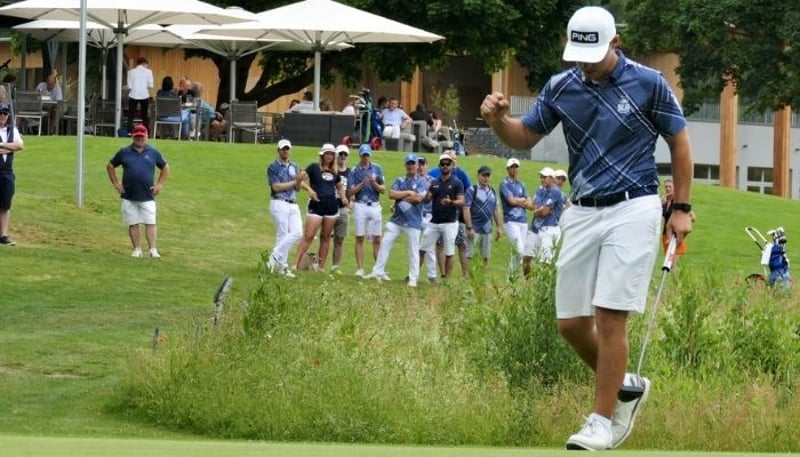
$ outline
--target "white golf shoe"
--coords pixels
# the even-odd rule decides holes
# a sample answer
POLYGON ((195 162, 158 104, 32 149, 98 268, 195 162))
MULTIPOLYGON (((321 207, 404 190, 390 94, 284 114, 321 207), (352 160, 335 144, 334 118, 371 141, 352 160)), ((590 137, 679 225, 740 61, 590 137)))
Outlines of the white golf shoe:
POLYGON ((651 382, 648 378, 640 377, 635 374, 627 373, 624 380, 622 390, 626 391, 626 386, 634 388, 629 390, 641 391, 641 395, 633 399, 624 398, 628 401, 618 399, 616 404, 612 421, 612 432, 613 438, 611 447, 615 448, 622 444, 630 434, 633 428, 636 417, 639 411, 648 398, 651 386, 651 382))
POLYGON ((610 449, 612 445, 612 433, 611 428, 608 424, 609 420, 593 412, 588 418, 579 432, 569 437, 566 443, 567 450, 579 450, 598 451, 610 449))

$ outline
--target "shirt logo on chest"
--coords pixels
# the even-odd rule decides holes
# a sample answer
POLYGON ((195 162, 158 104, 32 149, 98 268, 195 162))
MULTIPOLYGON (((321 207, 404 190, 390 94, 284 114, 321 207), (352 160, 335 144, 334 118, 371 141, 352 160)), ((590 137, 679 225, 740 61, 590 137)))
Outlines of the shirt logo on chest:
POLYGON ((620 114, 626 114, 630 113, 631 109, 631 107, 630 103, 627 98, 624 97, 618 102, 617 107, 617 112, 620 114))

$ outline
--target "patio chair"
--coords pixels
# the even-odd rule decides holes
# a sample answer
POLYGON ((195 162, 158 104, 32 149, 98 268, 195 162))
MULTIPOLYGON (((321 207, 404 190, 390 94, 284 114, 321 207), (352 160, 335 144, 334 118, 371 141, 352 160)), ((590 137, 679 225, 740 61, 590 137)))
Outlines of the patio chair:
POLYGON ((112 136, 116 136, 116 132, 113 131, 116 127, 115 122, 115 115, 116 111, 115 102, 110 100, 97 100, 94 104, 94 110, 92 118, 94 123, 93 127, 94 135, 98 135, 98 131, 105 128, 112 131, 112 136))
POLYGON ((233 100, 229 106, 228 137, 229 142, 234 142, 234 137, 236 130, 253 134, 254 144, 258 142, 259 135, 263 130, 263 123, 259 121, 258 105, 256 101, 239 101, 233 100))
POLYGON ((182 112, 181 97, 156 97, 154 113, 153 139, 157 138, 158 130, 159 125, 166 125, 177 126, 177 139, 181 140, 182 112))
POLYGON ((15 107, 14 108, 15 119, 18 121, 24 120, 25 125, 23 130, 29 131, 33 128, 37 128, 37 135, 41 136, 43 117, 50 115, 44 109, 42 103, 41 96, 38 91, 25 91, 17 90, 13 99, 15 107))

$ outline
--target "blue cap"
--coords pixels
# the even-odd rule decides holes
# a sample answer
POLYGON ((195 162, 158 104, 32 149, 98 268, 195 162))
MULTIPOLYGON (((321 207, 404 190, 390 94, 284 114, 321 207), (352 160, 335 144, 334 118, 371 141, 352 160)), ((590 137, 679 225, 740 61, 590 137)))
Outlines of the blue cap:
POLYGON ((405 163, 407 164, 412 162, 415 163, 419 160, 418 159, 417 156, 414 154, 409 154, 405 156, 404 164, 405 163))
POLYGON ((10 111, 10 108, 8 104, 4 103, 0 103, 0 111, 10 111))
POLYGON ((369 144, 361 144, 359 148, 359 154, 360 156, 367 155, 371 155, 372 150, 369 144))

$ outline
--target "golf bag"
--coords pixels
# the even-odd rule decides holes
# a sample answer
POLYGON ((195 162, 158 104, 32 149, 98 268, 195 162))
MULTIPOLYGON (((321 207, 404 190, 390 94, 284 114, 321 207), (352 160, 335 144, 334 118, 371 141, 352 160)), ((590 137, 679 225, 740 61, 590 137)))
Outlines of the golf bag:
POLYGON ((356 121, 354 131, 354 135, 342 138, 342 143, 351 146, 359 144, 369 144, 373 151, 382 149, 382 134, 383 126, 378 112, 374 105, 371 94, 369 89, 363 88, 358 95, 351 95, 350 97, 355 99, 356 121))
POLYGON ((776 284, 783 285, 789 285, 791 281, 789 270, 789 261, 785 254, 786 235, 782 227, 767 231, 767 235, 771 237, 771 240, 767 239, 757 228, 747 226, 744 230, 758 248, 761 254, 760 263, 762 266, 764 273, 753 273, 745 277, 747 281, 753 283, 767 283, 771 286, 776 284))

